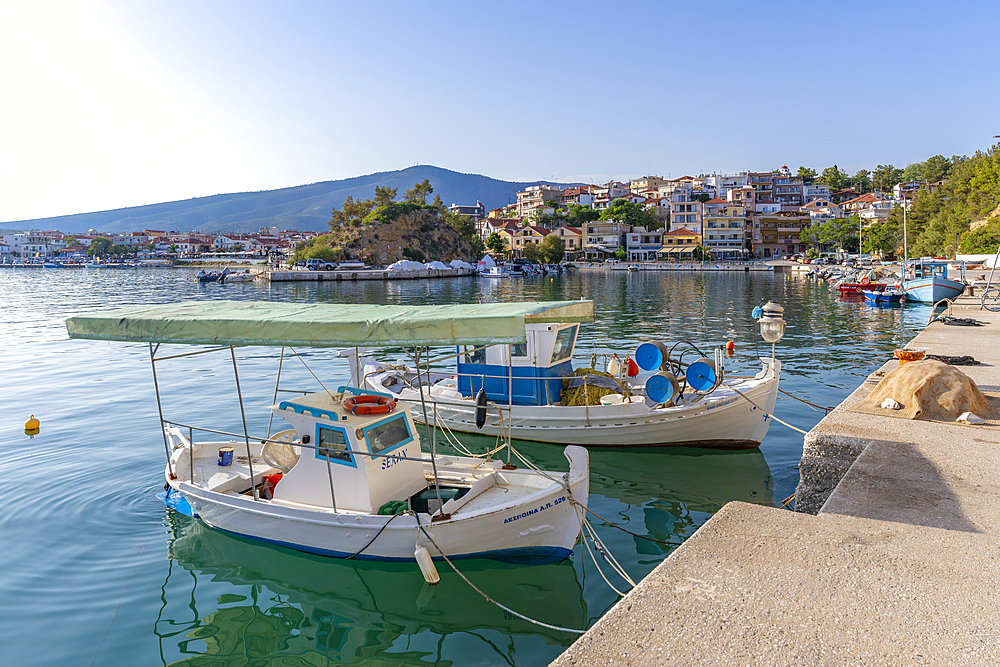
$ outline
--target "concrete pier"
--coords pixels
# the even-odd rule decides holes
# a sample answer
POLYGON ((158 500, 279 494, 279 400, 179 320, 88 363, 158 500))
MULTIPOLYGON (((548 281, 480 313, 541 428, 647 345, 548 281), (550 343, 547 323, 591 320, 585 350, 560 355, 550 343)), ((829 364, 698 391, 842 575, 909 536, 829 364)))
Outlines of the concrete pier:
POLYGON ((266 270, 261 273, 260 279, 271 282, 311 281, 347 281, 370 280, 396 280, 438 278, 465 276, 473 275, 476 269, 436 269, 427 268, 415 271, 391 271, 372 269, 319 271, 299 270, 266 270))
MULTIPOLYGON (((731 502, 705 524, 552 664, 559 665, 1000 665, 1000 600, 1000 431, 955 424, 902 419, 850 412, 849 407, 866 396, 875 382, 866 382, 806 436, 795 511, 731 502)), ((975 357, 982 365, 960 367, 985 391, 1000 391, 1000 314, 979 309, 979 299, 961 296, 952 315, 988 322, 984 326, 968 327, 932 323, 908 345, 934 354, 975 357)), ((899 363, 893 358, 881 370, 888 371, 899 363)))

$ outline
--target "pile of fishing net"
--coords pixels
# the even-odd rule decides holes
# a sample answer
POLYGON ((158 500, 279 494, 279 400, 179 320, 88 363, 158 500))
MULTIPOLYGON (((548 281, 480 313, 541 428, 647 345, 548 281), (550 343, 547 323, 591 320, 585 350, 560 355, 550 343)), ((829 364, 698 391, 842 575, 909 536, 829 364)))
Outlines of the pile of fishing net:
POLYGON ((599 405, 602 397, 611 394, 620 394, 627 399, 631 394, 627 388, 614 376, 606 372, 599 371, 593 368, 577 368, 570 377, 562 379, 562 390, 560 394, 560 401, 563 406, 599 405))
POLYGON ((994 408, 979 389, 973 380, 956 368, 935 360, 909 361, 887 374, 874 389, 867 399, 868 407, 887 405, 886 410, 897 410, 896 416, 912 419, 954 420, 966 411, 982 417, 994 417, 994 408))

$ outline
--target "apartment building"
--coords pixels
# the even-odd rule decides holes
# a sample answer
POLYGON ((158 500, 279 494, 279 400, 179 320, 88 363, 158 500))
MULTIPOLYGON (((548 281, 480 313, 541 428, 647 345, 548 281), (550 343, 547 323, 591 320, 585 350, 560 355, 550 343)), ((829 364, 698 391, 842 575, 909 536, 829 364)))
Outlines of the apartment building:
POLYGON ((778 172, 772 175, 772 194, 770 199, 784 205, 800 206, 804 203, 803 198, 803 179, 792 176, 787 166, 783 166, 778 172))
POLYGON ((698 200, 693 198, 692 191, 686 188, 682 189, 678 188, 670 196, 670 230, 684 228, 702 235, 702 214, 703 210, 702 203, 698 200))
POLYGON ((701 246, 701 236, 697 233, 684 228, 680 228, 663 234, 661 247, 657 254, 658 259, 665 260, 682 260, 691 259, 696 248, 701 246))
POLYGON ((463 205, 453 204, 449 207, 449 211, 454 214, 464 215, 470 218, 474 223, 486 217, 486 213, 484 205, 480 202, 477 201, 476 205, 472 206, 468 205, 463 205))
POLYGON ((646 176, 641 178, 630 181, 629 186, 630 191, 635 194, 641 194, 649 190, 655 190, 667 184, 667 180, 658 176, 646 176))
POLYGON ((568 253, 577 253, 584 248, 584 237, 583 230, 574 227, 562 226, 553 231, 559 238, 563 240, 565 251, 568 253))
POLYGON ((625 234, 625 245, 626 255, 629 261, 650 261, 655 260, 658 252, 662 247, 663 231, 647 231, 643 226, 636 226, 625 234))
POLYGON ((754 190, 754 202, 765 201, 773 201, 773 172, 748 172, 748 183, 754 190))
POLYGON ((804 253, 808 245, 799 239, 802 228, 811 224, 809 214, 796 210, 781 210, 764 214, 755 214, 752 219, 753 228, 752 251, 756 257, 765 258, 778 257, 788 254, 804 253))
POLYGON ((747 223, 746 218, 746 208, 741 205, 728 202, 721 199, 715 199, 705 203, 705 212, 703 217, 702 244, 707 247, 712 255, 724 259, 734 259, 743 256, 746 251, 745 240, 747 223))
POLYGON ((583 206, 592 206, 594 201, 594 196, 592 192, 592 186, 580 186, 582 187, 568 188, 561 190, 557 203, 564 206, 571 204, 575 204, 583 206))
POLYGON ((516 216, 523 220, 538 211, 544 214, 554 212, 554 208, 551 204, 559 201, 561 189, 545 184, 540 184, 528 187, 523 191, 517 191, 516 216))

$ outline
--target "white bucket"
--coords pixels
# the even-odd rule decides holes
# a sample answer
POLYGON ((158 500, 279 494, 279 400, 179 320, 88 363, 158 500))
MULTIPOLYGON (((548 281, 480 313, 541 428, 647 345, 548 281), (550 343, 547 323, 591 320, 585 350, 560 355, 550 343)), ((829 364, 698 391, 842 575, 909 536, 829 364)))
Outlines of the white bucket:
POLYGON ((620 394, 609 394, 604 396, 600 400, 602 405, 614 405, 623 403, 623 396, 620 394))

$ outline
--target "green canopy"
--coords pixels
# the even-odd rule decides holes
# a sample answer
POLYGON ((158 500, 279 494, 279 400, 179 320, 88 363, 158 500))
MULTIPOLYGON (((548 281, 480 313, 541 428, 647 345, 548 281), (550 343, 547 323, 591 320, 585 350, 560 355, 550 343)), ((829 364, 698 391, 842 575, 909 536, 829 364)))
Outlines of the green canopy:
POLYGON ((517 343, 525 342, 525 323, 564 323, 593 321, 593 301, 577 301, 434 305, 313 304, 274 302, 199 301, 133 307, 76 316, 66 320, 70 338, 141 342, 216 345, 312 346, 317 347, 390 346, 517 343))

